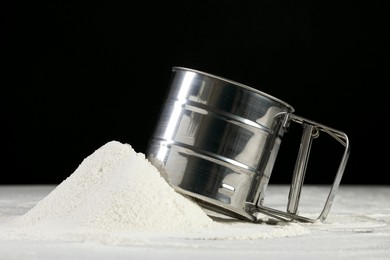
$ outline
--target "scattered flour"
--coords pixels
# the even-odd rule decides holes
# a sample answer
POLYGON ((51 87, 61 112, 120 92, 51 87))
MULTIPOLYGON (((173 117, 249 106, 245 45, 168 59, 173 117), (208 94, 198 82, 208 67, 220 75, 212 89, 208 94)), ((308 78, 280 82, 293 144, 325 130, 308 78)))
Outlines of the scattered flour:
POLYGON ((156 238, 174 234, 187 238, 219 240, 220 239, 258 239, 293 236, 305 234, 309 231, 302 225, 292 223, 279 225, 256 224, 238 221, 226 222, 218 222, 208 216, 199 205, 187 198, 175 192, 161 176, 156 168, 152 166, 143 153, 136 153, 130 145, 114 141, 110 141, 85 158, 79 166, 73 173, 33 207, 25 213, 8 222, 7 232, 1 232, 9 238, 60 239, 76 241, 91 241, 108 244, 140 244, 139 238, 152 235, 156 238))

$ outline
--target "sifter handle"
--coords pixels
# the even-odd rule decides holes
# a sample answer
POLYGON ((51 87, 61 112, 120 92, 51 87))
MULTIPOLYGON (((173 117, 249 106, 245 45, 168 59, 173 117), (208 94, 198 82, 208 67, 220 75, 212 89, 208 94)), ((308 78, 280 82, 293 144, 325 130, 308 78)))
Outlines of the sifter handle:
POLYGON ((340 131, 296 115, 290 114, 288 119, 285 122, 286 126, 291 121, 302 124, 304 129, 302 135, 301 142, 294 170, 292 182, 290 188, 286 212, 261 205, 258 205, 258 211, 271 216, 282 219, 296 220, 303 222, 314 222, 318 220, 322 222, 326 219, 331 207, 342 178, 350 152, 349 140, 346 134, 340 131), (317 219, 313 219, 297 215, 301 190, 303 183, 311 147, 312 140, 319 136, 320 131, 327 133, 345 147, 345 149, 341 160, 333 183, 321 213, 320 214, 317 219))

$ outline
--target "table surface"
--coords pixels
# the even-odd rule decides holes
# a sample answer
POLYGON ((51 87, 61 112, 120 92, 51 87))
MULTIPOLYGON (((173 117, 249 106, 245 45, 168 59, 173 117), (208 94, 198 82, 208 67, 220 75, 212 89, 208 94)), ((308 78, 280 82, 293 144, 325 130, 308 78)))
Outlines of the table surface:
MULTIPOLYGON (((4 232, 7 228, 6 220, 24 214, 52 191, 57 186, 49 185, 9 185, 0 187, 0 234, 0 259, 112 259, 129 259, 137 257, 144 259, 178 259, 182 257, 189 259, 301 259, 390 259, 390 186, 363 186, 341 185, 338 191, 329 215, 323 223, 293 223, 307 232, 295 232, 289 235, 269 236, 277 227, 267 224, 244 223, 243 226, 255 232, 263 232, 265 236, 249 239, 203 239, 187 237, 176 237, 159 235, 158 238, 153 236, 145 237, 138 241, 136 237, 131 239, 132 234, 128 235, 127 242, 118 244, 102 243, 98 241, 68 241, 61 239, 50 239, 46 240, 21 238, 17 239, 7 237, 4 232)), ((329 187, 321 185, 317 186, 311 186, 305 185, 301 194, 300 215, 314 216, 319 213, 329 191, 329 187)), ((270 185, 267 189, 265 205, 280 209, 284 208, 289 187, 284 185, 270 185)))

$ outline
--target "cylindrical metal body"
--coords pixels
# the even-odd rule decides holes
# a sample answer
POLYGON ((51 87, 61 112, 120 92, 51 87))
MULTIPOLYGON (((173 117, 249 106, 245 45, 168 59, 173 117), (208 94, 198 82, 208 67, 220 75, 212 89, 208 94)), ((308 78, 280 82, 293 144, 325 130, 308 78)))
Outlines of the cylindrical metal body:
POLYGON ((146 152, 147 157, 160 172, 170 185, 174 187, 177 191, 196 199, 201 205, 210 209, 240 218, 253 220, 253 216, 250 212, 263 198, 280 145, 282 137, 285 131, 284 124, 289 114, 295 111, 293 107, 280 100, 258 90, 230 80, 195 70, 178 67, 174 67, 168 93, 154 132, 146 152))

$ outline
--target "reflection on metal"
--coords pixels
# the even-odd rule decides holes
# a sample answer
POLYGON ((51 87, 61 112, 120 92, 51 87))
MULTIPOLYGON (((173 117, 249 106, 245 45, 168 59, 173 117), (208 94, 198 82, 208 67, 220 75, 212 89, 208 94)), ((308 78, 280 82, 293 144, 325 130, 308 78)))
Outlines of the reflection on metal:
POLYGON ((316 220, 297 215, 301 191, 312 140, 322 131, 336 139, 346 148, 328 198, 318 219, 323 221, 328 214, 346 164, 349 153, 348 137, 339 131, 295 115, 293 107, 284 102, 265 93, 239 83, 207 73, 180 67, 174 67, 169 92, 162 110, 153 135, 146 151, 147 157, 172 187, 184 195, 190 196, 207 209, 237 218, 255 221, 258 213, 270 215, 278 219, 314 222, 316 220), (262 203, 283 136, 291 122, 302 124, 304 129, 292 181, 286 212, 265 207, 262 203))

